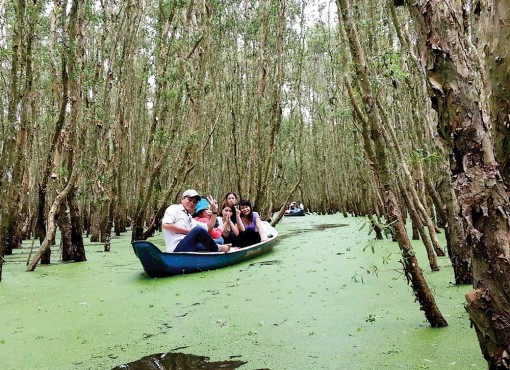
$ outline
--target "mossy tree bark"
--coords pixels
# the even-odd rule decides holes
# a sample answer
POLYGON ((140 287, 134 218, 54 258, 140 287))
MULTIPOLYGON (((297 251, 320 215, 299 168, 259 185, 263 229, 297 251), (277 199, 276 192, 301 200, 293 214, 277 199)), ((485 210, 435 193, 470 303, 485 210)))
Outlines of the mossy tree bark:
POLYGON ((494 147, 501 174, 507 183, 510 182, 510 97, 509 93, 510 83, 510 49, 507 44, 510 39, 510 2, 506 0, 490 1, 484 0, 473 1, 472 17, 475 24, 473 31, 479 55, 484 57, 484 61, 487 72, 486 86, 491 92, 489 105, 491 114, 494 138, 494 147))
MULTIPOLYGON (((420 1, 408 4, 417 26, 422 55, 435 107, 439 114, 441 133, 451 146, 454 187, 459 201, 461 215, 465 225, 472 253, 474 291, 466 295, 468 312, 478 335, 481 349, 490 369, 510 369, 510 335, 510 228, 508 222, 510 215, 510 203, 505 185, 495 157, 491 127, 500 117, 491 115, 490 105, 492 98, 490 87, 484 86, 484 65, 472 43, 463 1, 438 2, 434 1, 420 1)), ((495 8, 508 10, 509 1, 493 1, 495 8)), ((476 2, 473 11, 480 12, 480 6, 486 6, 486 2, 476 2)))

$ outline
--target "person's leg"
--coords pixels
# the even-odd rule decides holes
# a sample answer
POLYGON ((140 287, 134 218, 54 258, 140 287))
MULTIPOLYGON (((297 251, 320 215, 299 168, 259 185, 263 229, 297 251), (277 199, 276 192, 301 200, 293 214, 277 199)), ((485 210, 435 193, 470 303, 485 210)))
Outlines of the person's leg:
POLYGON ((239 239, 238 246, 242 248, 245 247, 255 244, 259 243, 261 241, 260 239, 260 235, 252 229, 248 229, 239 234, 239 239))
POLYGON ((231 244, 234 246, 238 246, 239 244, 239 240, 238 236, 237 236, 232 233, 231 233, 226 237, 224 237, 224 243, 227 244, 231 244))
POLYGON ((198 226, 192 229, 191 229, 184 239, 179 242, 174 251, 177 252, 200 252, 204 251, 205 252, 209 251, 214 252, 218 251, 218 246, 210 236, 206 230, 198 226))
POLYGON ((213 239, 215 243, 220 245, 225 244, 224 238, 221 236, 218 238, 213 239))

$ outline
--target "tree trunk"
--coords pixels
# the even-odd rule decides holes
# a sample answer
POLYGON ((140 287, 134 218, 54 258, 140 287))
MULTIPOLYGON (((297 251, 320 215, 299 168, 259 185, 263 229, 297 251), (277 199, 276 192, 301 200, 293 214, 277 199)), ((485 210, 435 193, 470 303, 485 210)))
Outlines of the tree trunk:
POLYGON ((478 0, 473 3, 473 15, 480 20, 479 36, 477 48, 480 55, 485 56, 486 69, 489 77, 487 83, 491 91, 490 100, 490 109, 493 123, 495 152, 497 161, 500 166, 500 171, 506 183, 510 183, 510 98, 508 92, 510 84, 510 49, 507 44, 510 39, 510 0, 485 1, 478 0))
POLYGON ((447 218, 446 208, 442 201, 440 196, 434 186, 430 177, 426 175, 424 179, 427 192, 431 198, 436 215, 437 222, 436 223, 446 229, 447 222, 447 218))
POLYGON ((104 243, 104 252, 109 252, 111 248, 110 245, 111 237, 111 233, 113 226, 113 222, 114 206, 115 208, 114 202, 110 200, 108 203, 108 206, 105 213, 106 213, 105 218, 103 222, 105 223, 101 233, 102 235, 101 241, 104 243))
POLYGON ((104 200, 101 204, 101 211, 99 215, 100 220, 99 224, 100 232, 100 242, 105 243, 110 236, 111 229, 112 225, 112 221, 110 215, 110 210, 112 201, 110 199, 104 200))
POLYGON ((94 204, 91 211, 90 220, 90 242, 99 242, 100 240, 100 230, 101 232, 100 223, 100 209, 97 204, 94 204))
POLYGON ((374 214, 369 217, 373 229, 375 233, 375 239, 378 240, 383 240, 383 225, 381 225, 379 218, 376 214, 374 214))
MULTIPOLYGON (((366 57, 360 43, 356 25, 354 24, 351 12, 351 7, 348 0, 337 0, 340 22, 346 33, 354 63, 361 94, 368 117, 364 119, 359 112, 366 131, 370 131, 370 137, 373 143, 374 152, 368 158, 374 161, 374 167, 381 183, 385 201, 387 221, 393 226, 398 244, 402 254, 402 262, 405 274, 411 284, 414 293, 431 327, 444 327, 449 325, 440 312, 431 291, 424 278, 423 273, 417 261, 405 228, 404 221, 393 189, 391 185, 393 182, 389 167, 388 149, 384 139, 381 115, 380 114, 369 84, 370 79, 366 57)), ((367 148, 370 153, 373 148, 367 148)), ((367 143, 369 138, 365 138, 367 143)))
POLYGON ((70 192, 74 187, 78 176, 77 165, 73 171, 70 177, 69 181, 65 188, 55 198, 48 214, 48 231, 43 241, 37 254, 33 258, 27 267, 26 271, 34 271, 40 261, 42 262, 42 258, 50 252, 50 246, 55 236, 56 228, 56 215, 60 208, 61 204, 65 199, 70 192))
POLYGON ((67 201, 69 206, 70 219, 71 223, 71 242, 73 246, 73 254, 72 259, 76 262, 82 262, 87 260, 86 255, 83 239, 83 228, 81 215, 78 203, 76 197, 74 188, 67 197, 67 201))
POLYGON ((419 223, 415 217, 411 216, 412 226, 412 240, 420 240, 420 233, 419 228, 423 228, 422 227, 419 223))
POLYGON ((62 200, 60 207, 57 217, 57 223, 60 229, 61 233, 61 245, 62 261, 66 261, 65 262, 73 260, 74 254, 74 247, 72 243, 72 236, 71 229, 72 229, 70 216, 68 210, 66 202, 62 200))
POLYGON ((439 271, 436 256, 434 252, 434 247, 431 240, 425 231, 424 227, 417 210, 415 209, 411 199, 406 189, 403 188, 404 184, 400 184, 401 191, 400 192, 406 203, 412 221, 413 233, 416 228, 418 234, 421 238, 426 250, 429 263, 429 265, 432 271, 439 271))
MULTIPOLYGON (((494 156, 494 148, 490 130, 492 123, 489 106, 491 91, 483 88, 483 65, 470 40, 462 1, 419 1, 409 6, 417 27, 423 59, 425 63, 435 107, 439 115, 440 134, 452 144, 452 172, 454 188, 460 204, 461 215, 466 227, 467 237, 472 253, 474 291, 466 295, 468 313, 478 335, 481 349, 490 369, 510 369, 510 363, 510 228, 508 224, 510 206, 507 191, 494 156)), ((508 10, 508 1, 494 1, 496 8, 500 6, 508 10)), ((483 3, 477 2, 474 10, 479 11, 483 3)))
POLYGON ((387 197, 387 209, 389 221, 393 223, 395 230, 395 236, 402 252, 402 257, 401 262, 403 266, 405 275, 412 288, 415 295, 422 308, 429 323, 433 327, 443 327, 448 326, 446 321, 438 309, 433 295, 426 282, 421 269, 416 258, 415 254, 410 246, 410 240, 409 240, 403 223, 397 221, 403 217, 398 208, 396 199, 392 193, 388 192, 387 197))
POLYGON ((468 284, 472 284, 473 280, 472 277, 471 254, 466 241, 466 235, 458 202, 450 178, 444 178, 439 181, 438 190, 439 194, 445 207, 446 219, 446 226, 445 230, 448 255, 451 261, 456 283, 457 285, 468 284))
MULTIPOLYGON (((21 184, 21 167, 22 163, 19 159, 23 154, 24 141, 26 137, 26 120, 21 120, 21 129, 17 131, 18 124, 17 119, 19 104, 22 100, 20 76, 23 69, 28 67, 23 63, 31 59, 32 55, 26 55, 31 49, 32 42, 31 33, 28 41, 24 42, 26 7, 26 1, 20 0, 14 3, 15 15, 12 45, 12 50, 8 50, 11 56, 10 62, 8 99, 7 108, 7 130, 2 132, 3 136, 0 142, 0 155, 2 159, 0 165, 0 186, 3 196, 4 203, 0 210, 0 282, 2 277, 2 268, 5 254, 12 254, 13 244, 12 238, 15 232, 17 209, 21 184), (28 43, 27 49, 24 48, 24 43, 28 43)), ((23 114, 27 111, 23 108, 23 114)), ((31 75, 27 78, 32 79, 31 75)))

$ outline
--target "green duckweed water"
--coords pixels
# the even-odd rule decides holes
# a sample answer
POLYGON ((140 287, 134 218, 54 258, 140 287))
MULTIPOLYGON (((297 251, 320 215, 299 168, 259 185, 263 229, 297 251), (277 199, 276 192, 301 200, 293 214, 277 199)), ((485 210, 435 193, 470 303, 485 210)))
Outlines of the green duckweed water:
MULTIPOLYGON (((416 250, 440 309, 450 324, 448 328, 430 329, 402 275, 397 245, 389 241, 370 242, 366 230, 359 230, 362 220, 335 215, 329 216, 308 216, 299 218, 286 218, 277 227, 281 236, 273 251, 252 261, 219 270, 166 278, 154 279, 146 276, 132 251, 128 235, 112 239, 112 251, 104 254, 101 243, 87 244, 87 263, 58 263, 48 266, 39 266, 33 274, 23 272, 29 249, 18 250, 6 260, 0 290, 0 369, 111 369, 154 354, 177 353, 204 358, 213 363, 238 361, 236 368, 243 369, 485 369, 486 365, 464 309, 464 296, 470 286, 457 287, 452 284, 453 274, 447 258, 439 258, 440 272, 430 272, 421 244, 416 241, 416 250)), ((158 235, 150 241, 163 247, 163 236, 158 235)), ((59 253, 55 250, 52 259, 57 262, 59 253)))

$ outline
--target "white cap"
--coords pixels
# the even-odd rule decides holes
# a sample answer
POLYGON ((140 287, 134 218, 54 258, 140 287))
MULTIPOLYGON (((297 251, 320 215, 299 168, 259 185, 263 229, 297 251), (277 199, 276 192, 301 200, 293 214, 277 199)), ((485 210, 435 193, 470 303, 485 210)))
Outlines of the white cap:
POLYGON ((184 199, 184 197, 193 198, 198 198, 200 200, 201 197, 196 190, 192 189, 189 189, 185 191, 182 196, 184 199))

